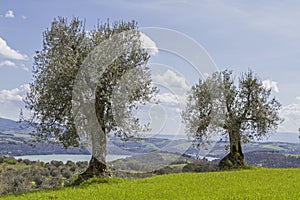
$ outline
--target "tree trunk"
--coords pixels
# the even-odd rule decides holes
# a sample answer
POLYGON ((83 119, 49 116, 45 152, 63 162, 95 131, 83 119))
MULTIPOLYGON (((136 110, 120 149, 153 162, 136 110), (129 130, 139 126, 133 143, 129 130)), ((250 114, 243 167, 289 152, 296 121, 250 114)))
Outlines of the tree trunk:
POLYGON ((229 131, 230 145, 230 153, 223 158, 219 163, 219 167, 222 169, 240 168, 240 167, 244 166, 244 155, 242 151, 241 143, 241 139, 240 134, 238 131, 231 131, 230 133, 229 131))
POLYGON ((101 130, 96 133, 92 134, 91 142, 92 146, 92 156, 87 169, 81 174, 78 176, 77 183, 81 183, 81 182, 93 177, 106 177, 110 176, 106 162, 106 144, 107 140, 106 135, 103 130, 101 130))

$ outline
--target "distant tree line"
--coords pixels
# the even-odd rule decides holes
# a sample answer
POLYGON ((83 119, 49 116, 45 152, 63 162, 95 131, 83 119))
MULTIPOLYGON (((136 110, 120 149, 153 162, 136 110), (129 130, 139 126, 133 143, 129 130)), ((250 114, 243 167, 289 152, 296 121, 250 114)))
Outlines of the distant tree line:
POLYGON ((258 166, 270 168, 300 168, 300 156, 288 154, 287 155, 274 151, 256 151, 254 152, 248 152, 245 154, 245 158, 247 163, 252 166, 258 166))

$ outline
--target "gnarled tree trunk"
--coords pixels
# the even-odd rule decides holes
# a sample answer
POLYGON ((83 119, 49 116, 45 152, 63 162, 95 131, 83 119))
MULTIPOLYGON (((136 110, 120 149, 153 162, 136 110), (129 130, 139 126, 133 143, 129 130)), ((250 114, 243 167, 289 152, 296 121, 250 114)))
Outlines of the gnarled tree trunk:
POLYGON ((219 163, 219 167, 222 169, 238 168, 244 166, 244 155, 242 151, 241 143, 241 139, 240 132, 235 130, 236 131, 231 131, 229 132, 230 144, 230 150, 229 154, 224 157, 219 163))
POLYGON ((87 169, 81 174, 78 176, 78 180, 75 182, 79 183, 90 178, 95 177, 105 177, 110 176, 110 175, 106 161, 106 144, 107 140, 105 132, 101 130, 91 135, 92 136, 91 140, 92 148, 92 156, 87 169))

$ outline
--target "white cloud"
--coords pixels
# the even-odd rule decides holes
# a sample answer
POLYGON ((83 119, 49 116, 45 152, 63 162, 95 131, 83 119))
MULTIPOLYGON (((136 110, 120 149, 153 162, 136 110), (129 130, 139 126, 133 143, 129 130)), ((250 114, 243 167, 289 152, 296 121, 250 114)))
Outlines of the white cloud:
POLYGON ((16 65, 14 62, 7 60, 0 62, 0 67, 4 66, 15 67, 16 65))
POLYGON ((143 33, 141 33, 140 38, 142 45, 143 49, 144 47, 150 55, 156 55, 158 53, 158 49, 154 41, 145 34, 143 33))
POLYGON ((184 105, 186 101, 186 97, 185 96, 181 96, 174 94, 168 93, 164 93, 160 94, 160 93, 156 95, 156 97, 159 101, 159 102, 163 103, 174 104, 179 104, 184 105))
POLYGON ((297 132, 300 127, 300 104, 289 104, 291 105, 283 106, 283 107, 280 112, 280 118, 281 116, 284 120, 284 121, 279 127, 279 131, 282 132, 297 132))
POLYGON ((177 75, 175 72, 168 69, 162 75, 160 74, 155 75, 152 77, 153 81, 157 84, 162 84, 163 86, 168 88, 172 90, 177 88, 187 90, 189 87, 187 82, 184 77, 177 75))
POLYGON ((21 69, 23 69, 25 71, 29 72, 30 71, 28 67, 24 64, 21 64, 21 69))
POLYGON ((17 66, 14 62, 7 60, 0 62, 0 67, 6 66, 9 67, 19 68, 27 72, 28 72, 30 71, 28 67, 24 64, 22 64, 19 66, 17 66))
POLYGON ((295 98, 300 101, 300 96, 299 96, 297 97, 295 98))
POLYGON ((12 10, 8 10, 5 15, 5 18, 14 18, 15 17, 13 11, 12 10))
MULTIPOLYGON (((19 118, 19 113, 21 108, 24 108, 24 103, 22 100, 29 91, 29 85, 27 84, 23 85, 20 86, 20 87, 9 90, 1 90, 0 93, 0 115, 1 117, 10 119, 14 120, 18 120, 19 118)), ((28 112, 23 113, 26 115, 27 113, 28 112)))
POLYGON ((28 19, 27 18, 27 17, 23 15, 20 17, 24 20, 28 19))
POLYGON ((27 55, 23 55, 18 52, 7 45, 6 41, 4 40, 0 37, 0 56, 2 56, 6 58, 18 60, 26 60, 28 58, 27 55))
POLYGON ((278 83, 279 82, 275 82, 270 80, 266 80, 262 81, 263 86, 267 89, 270 89, 276 92, 277 93, 279 92, 278 83))
POLYGON ((22 101, 23 97, 25 97, 26 93, 28 92, 30 88, 29 89, 29 84, 23 84, 25 85, 21 85, 19 88, 15 88, 10 90, 5 90, 5 89, 0 91, 0 102, 3 103, 7 101, 22 101))

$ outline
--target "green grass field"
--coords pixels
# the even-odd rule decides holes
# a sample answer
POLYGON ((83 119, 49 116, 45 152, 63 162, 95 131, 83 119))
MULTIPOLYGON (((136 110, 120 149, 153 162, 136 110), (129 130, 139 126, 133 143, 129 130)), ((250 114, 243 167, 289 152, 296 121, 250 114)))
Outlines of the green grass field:
POLYGON ((255 200, 264 199, 291 199, 295 200, 300 198, 300 169, 252 169, 250 170, 243 170, 222 172, 206 173, 189 173, 165 175, 142 179, 133 180, 121 179, 109 179, 107 183, 99 183, 100 180, 90 181, 91 183, 82 186, 65 188, 54 190, 49 190, 39 191, 17 195, 6 196, 0 199, 60 199, 64 200, 67 199, 73 200, 98 199, 163 199, 203 199, 207 200, 214 199, 257 199, 255 200))

